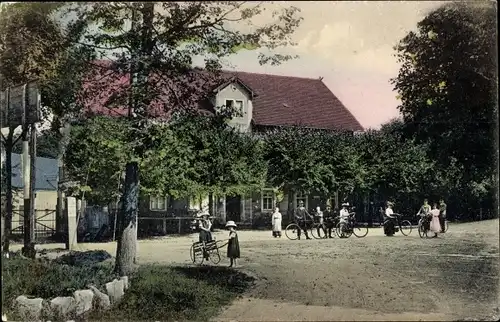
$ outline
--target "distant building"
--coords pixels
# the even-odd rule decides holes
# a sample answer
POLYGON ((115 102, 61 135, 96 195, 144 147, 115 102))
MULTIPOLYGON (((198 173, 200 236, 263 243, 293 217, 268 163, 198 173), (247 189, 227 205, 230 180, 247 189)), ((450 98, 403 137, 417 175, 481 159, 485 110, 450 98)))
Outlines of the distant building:
MULTIPOLYGON (((49 231, 55 229, 55 222, 57 199, 58 163, 56 159, 36 157, 35 205, 37 223, 35 230, 49 231)), ((23 215, 24 209, 23 190, 24 186, 22 174, 22 155, 13 153, 12 156, 12 176, 13 198, 13 213, 12 224, 13 234, 21 233, 23 225, 23 215)), ((4 166, 4 160, 2 157, 2 169, 4 166)))
MULTIPOLYGON (((218 106, 232 106, 241 110, 241 116, 232 118, 229 124, 243 132, 250 131, 264 133, 277 127, 297 126, 334 131, 339 130, 361 133, 364 129, 352 114, 329 89, 320 78, 306 78, 252 73, 223 71, 223 80, 213 87, 208 97, 203 97, 198 104, 200 109, 212 114, 218 106)), ((306 207, 311 209, 325 203, 325 198, 316 194, 308 195, 297 191, 278 202, 271 186, 248 195, 226 198, 220 196, 215 199, 217 211, 222 222, 233 220, 239 223, 251 223, 254 217, 270 213, 277 204, 285 214, 291 205, 294 209, 299 201, 303 201, 306 207)), ((140 218, 158 218, 157 224, 153 224, 149 229, 166 230, 166 218, 179 217, 189 208, 199 209, 208 205, 208 199, 196 200, 175 200, 169 196, 147 196, 141 199, 140 218)), ((126 115, 127 111, 126 107, 106 108, 105 104, 119 85, 126 82, 127 77, 106 80, 105 76, 99 77, 98 81, 109 86, 109 91, 102 90, 86 104, 89 114, 126 115)), ((153 102, 151 112, 152 117, 162 118, 162 112, 155 107, 153 102)), ((207 86, 204 82, 197 82, 195 78, 196 86, 207 86)))

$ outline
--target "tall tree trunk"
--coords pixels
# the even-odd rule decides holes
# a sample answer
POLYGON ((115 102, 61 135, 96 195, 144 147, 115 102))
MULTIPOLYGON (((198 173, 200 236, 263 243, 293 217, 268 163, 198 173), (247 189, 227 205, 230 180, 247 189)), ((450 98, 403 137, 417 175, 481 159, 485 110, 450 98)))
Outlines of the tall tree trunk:
MULTIPOLYGON (((139 188, 139 170, 137 162, 129 162, 126 166, 126 171, 121 213, 120 226, 117 249, 115 271, 122 276, 132 273, 136 262, 137 246, 138 214, 139 188)), ((140 114, 144 115, 144 110, 149 104, 147 97, 147 78, 149 74, 149 64, 145 63, 145 60, 150 58, 154 44, 152 38, 152 34, 154 14, 154 3, 142 3, 138 5, 142 14, 142 25, 140 29, 135 8, 132 13, 132 23, 131 28, 132 32, 141 32, 141 40, 139 48, 133 48, 132 53, 132 59, 130 67, 131 74, 130 79, 131 94, 129 100, 129 107, 128 116, 132 119, 134 114, 140 114), (138 64, 135 60, 137 52, 140 55, 138 64), (134 74, 137 70, 137 80, 134 74)), ((136 155, 140 156, 142 152, 140 148, 134 151, 136 155)), ((132 135, 136 135, 139 131, 132 131, 132 135)), ((133 122, 135 127, 139 126, 137 122, 133 122)))
POLYGON ((5 182, 6 186, 5 197, 6 210, 4 226, 4 236, 3 251, 8 253, 10 245, 10 240, 12 228, 13 203, 12 182, 12 151, 14 142, 13 141, 14 130, 11 127, 4 143, 6 156, 5 159, 5 182))
POLYGON ((125 179, 124 190, 122 198, 121 217, 119 221, 119 229, 115 271, 122 276, 129 275, 134 269, 137 247, 137 224, 139 188, 139 171, 137 162, 127 163, 125 179))

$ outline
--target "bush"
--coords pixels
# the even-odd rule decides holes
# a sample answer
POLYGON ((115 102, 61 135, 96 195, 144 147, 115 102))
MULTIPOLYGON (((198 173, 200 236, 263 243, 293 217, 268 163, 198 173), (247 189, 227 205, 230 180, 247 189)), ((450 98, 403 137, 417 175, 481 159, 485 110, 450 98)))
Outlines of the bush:
POLYGON ((150 266, 141 266, 136 274, 131 280, 132 287, 128 290, 122 302, 117 306, 106 312, 95 312, 89 319, 93 321, 131 321, 160 320, 165 321, 188 320, 206 321, 218 314, 220 309, 246 290, 252 283, 254 279, 237 271, 221 267, 171 267, 152 265, 150 266))
POLYGON ((113 279, 113 268, 112 263, 108 262, 95 263, 85 266, 72 266, 55 261, 50 261, 46 259, 40 259, 32 260, 13 255, 10 259, 3 258, 2 263, 2 309, 8 311, 10 309, 14 299, 21 295, 28 295, 48 299, 60 296, 71 296, 75 290, 87 289, 88 285, 92 284, 101 289, 108 282, 113 279))

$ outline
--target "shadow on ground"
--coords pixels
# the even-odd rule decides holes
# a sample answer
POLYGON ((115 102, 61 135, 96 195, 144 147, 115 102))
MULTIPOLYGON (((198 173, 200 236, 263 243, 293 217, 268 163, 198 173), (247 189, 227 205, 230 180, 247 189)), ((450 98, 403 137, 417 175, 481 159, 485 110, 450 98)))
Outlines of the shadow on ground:
POLYGON ((227 289, 228 291, 235 292, 239 294, 242 294, 254 286, 256 282, 256 278, 241 271, 226 267, 210 266, 173 266, 173 270, 182 274, 191 279, 199 280, 211 285, 215 285, 219 287, 227 289))

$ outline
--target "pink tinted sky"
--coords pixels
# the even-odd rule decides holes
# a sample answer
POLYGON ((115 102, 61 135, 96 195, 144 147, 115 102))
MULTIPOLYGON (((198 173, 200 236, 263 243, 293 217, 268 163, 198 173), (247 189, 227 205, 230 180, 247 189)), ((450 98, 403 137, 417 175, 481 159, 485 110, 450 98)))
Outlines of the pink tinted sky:
POLYGON ((300 58, 283 64, 277 67, 259 65, 257 59, 258 51, 243 51, 229 60, 236 70, 252 72, 309 77, 324 77, 324 81, 329 88, 344 104, 365 128, 376 128, 398 115, 396 94, 389 80, 397 75, 399 67, 394 56, 393 46, 411 30, 415 29, 418 22, 430 11, 440 6, 444 2, 430 1, 355 1, 349 2, 313 1, 283 2, 276 3, 270 6, 295 6, 301 8, 301 15, 304 19, 294 36, 297 46, 289 51, 300 55, 300 58))

